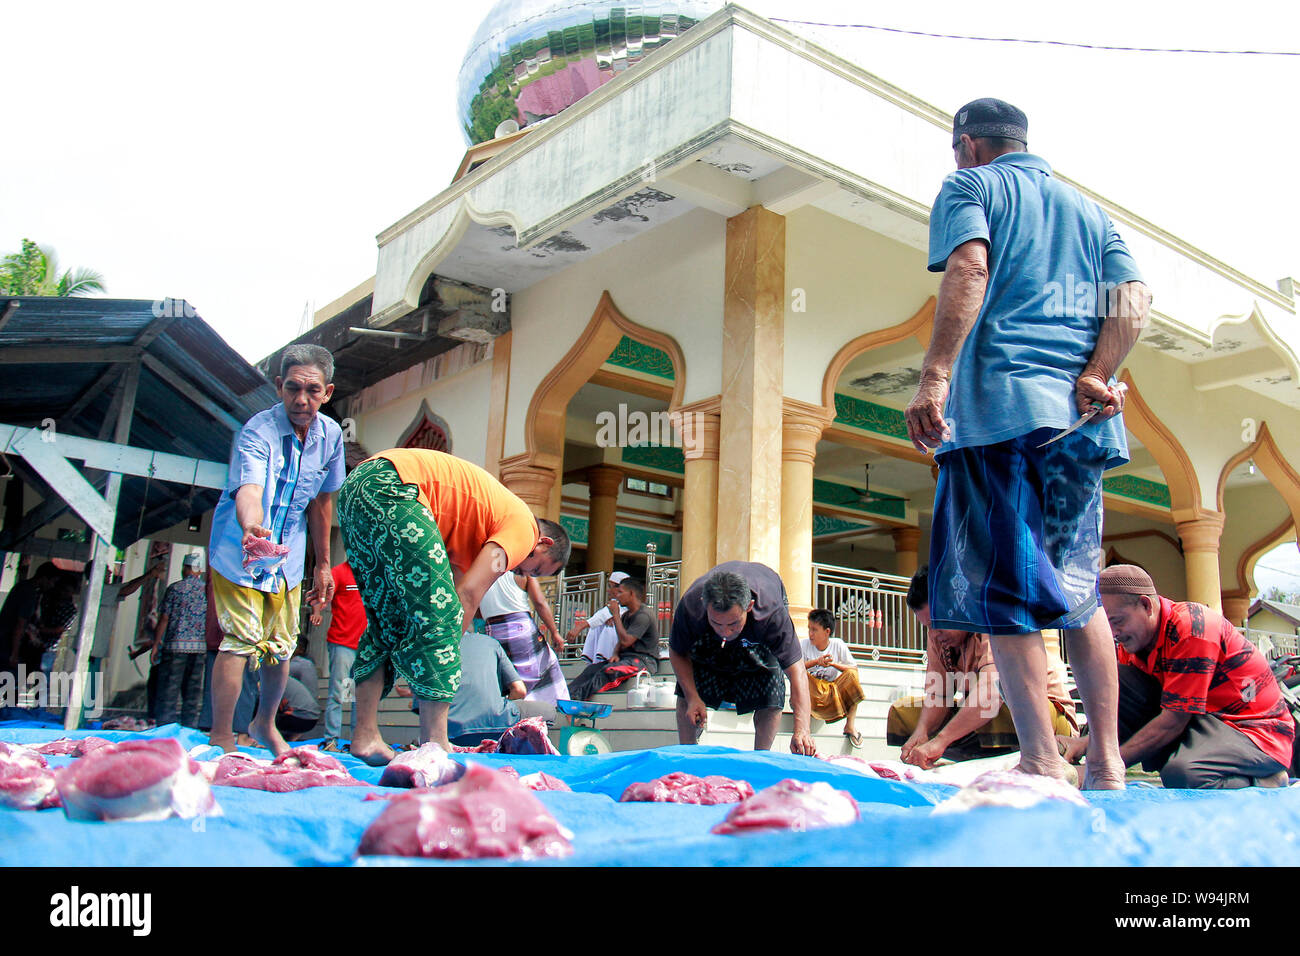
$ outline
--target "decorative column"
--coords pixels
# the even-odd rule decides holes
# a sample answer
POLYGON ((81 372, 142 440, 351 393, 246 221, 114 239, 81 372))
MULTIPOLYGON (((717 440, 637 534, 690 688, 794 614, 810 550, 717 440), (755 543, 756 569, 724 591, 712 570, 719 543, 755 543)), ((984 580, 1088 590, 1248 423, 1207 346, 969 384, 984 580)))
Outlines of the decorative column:
POLYGON ((779 567, 781 543, 781 455, 785 297, 785 218, 756 205, 727 221, 723 329, 721 429, 719 467, 717 560, 758 561, 774 568, 779 567))
POLYGON ((589 489, 588 538, 586 556, 586 572, 612 571, 614 561, 617 501, 624 479, 624 472, 619 468, 607 465, 597 465, 586 470, 589 489))
POLYGON ((891 530, 896 553, 896 573, 901 576, 912 577, 919 568, 919 559, 918 550, 921 533, 918 527, 898 527, 891 530))
POLYGON ((1177 522, 1177 528, 1183 547, 1188 601, 1207 605, 1215 610, 1221 610, 1221 587, 1219 567, 1219 545, 1225 517, 1220 512, 1201 512, 1197 518, 1177 522))
POLYGON ((558 482, 558 469, 530 463, 527 453, 500 460, 500 479, 503 485, 522 499, 537 517, 558 520, 558 512, 551 514, 552 493, 558 482))
POLYGON ((718 519, 719 449, 720 422, 719 418, 720 398, 714 398, 681 408, 674 415, 675 423, 681 437, 685 462, 682 501, 682 560, 679 578, 679 594, 716 564, 718 519))
POLYGON ((1240 629, 1248 614, 1251 603, 1251 599, 1248 592, 1238 589, 1231 591, 1225 591, 1221 593, 1221 600, 1222 614, 1227 621, 1240 629))
POLYGON ((813 507, 813 481, 817 442, 833 417, 824 407, 786 398, 783 402, 780 539, 781 549, 779 572, 786 588, 790 614, 797 633, 807 635, 807 614, 812 609, 814 597, 812 583, 813 507))

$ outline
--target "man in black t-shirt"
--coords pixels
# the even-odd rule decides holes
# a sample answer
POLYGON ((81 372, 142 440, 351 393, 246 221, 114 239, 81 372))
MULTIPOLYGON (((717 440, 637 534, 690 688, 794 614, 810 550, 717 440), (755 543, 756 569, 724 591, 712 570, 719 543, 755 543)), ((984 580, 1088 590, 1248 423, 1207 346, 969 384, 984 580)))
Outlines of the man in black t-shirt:
POLYGON ((677 678, 677 722, 680 744, 695 744, 707 718, 707 708, 717 709, 724 700, 735 705, 738 714, 755 713, 755 750, 771 750, 785 702, 785 677, 789 677, 794 723, 790 752, 814 756, 816 752, 810 731, 810 699, 801 646, 789 614, 786 593, 779 575, 765 565, 747 562, 725 562, 694 582, 682 597, 674 613, 669 655, 677 678))
POLYGON ((619 600, 610 600, 611 624, 617 633, 617 642, 608 660, 592 664, 569 683, 570 697, 576 700, 588 700, 597 693, 612 689, 641 670, 656 675, 658 668, 659 642, 654 617, 644 603, 645 593, 644 582, 639 578, 627 577, 620 583, 622 604, 627 610, 619 615, 619 600))

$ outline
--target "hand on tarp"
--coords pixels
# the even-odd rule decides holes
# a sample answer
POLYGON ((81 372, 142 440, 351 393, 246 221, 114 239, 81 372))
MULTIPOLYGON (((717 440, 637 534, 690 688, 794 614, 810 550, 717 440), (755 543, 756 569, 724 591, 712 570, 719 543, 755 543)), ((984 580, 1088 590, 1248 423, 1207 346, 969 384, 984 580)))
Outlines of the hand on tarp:
POLYGON ((816 746, 810 733, 805 730, 796 730, 792 735, 790 746, 790 751, 794 754, 800 754, 812 757, 816 757, 816 746))

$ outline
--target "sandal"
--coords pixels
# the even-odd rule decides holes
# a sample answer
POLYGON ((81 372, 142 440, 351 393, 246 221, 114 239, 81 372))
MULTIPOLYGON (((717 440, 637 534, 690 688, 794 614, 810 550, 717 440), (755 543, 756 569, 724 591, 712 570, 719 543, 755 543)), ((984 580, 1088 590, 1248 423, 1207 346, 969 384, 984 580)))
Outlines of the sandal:
POLYGON ((855 732, 851 734, 847 731, 842 734, 848 739, 853 748, 860 749, 863 742, 863 738, 861 732, 855 732))

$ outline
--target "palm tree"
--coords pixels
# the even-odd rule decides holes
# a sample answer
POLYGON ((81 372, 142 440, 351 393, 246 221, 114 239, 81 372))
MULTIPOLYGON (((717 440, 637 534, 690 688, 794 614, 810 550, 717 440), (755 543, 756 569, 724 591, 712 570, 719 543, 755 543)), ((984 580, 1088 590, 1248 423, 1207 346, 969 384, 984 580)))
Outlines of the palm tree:
POLYGON ((84 296, 105 291, 104 277, 90 268, 69 269, 59 275, 56 252, 50 247, 41 247, 29 239, 22 239, 22 251, 6 255, 0 265, 0 295, 49 296, 84 296))

